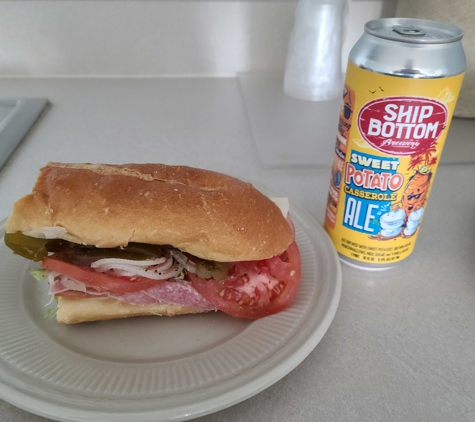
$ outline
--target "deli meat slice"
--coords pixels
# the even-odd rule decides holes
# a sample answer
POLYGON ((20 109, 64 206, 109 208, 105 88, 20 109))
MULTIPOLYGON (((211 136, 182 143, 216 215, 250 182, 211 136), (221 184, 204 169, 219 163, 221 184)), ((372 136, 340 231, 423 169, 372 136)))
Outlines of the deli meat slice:
POLYGON ((120 296, 112 296, 112 297, 123 300, 129 303, 137 305, 142 305, 158 303, 172 303, 205 310, 215 310, 216 308, 190 285, 191 283, 180 280, 176 280, 174 281, 166 281, 162 283, 145 290, 134 293, 126 293, 120 296))
POLYGON ((57 273, 51 272, 48 279, 50 287, 49 294, 54 295, 73 290, 90 294, 93 297, 107 297, 119 300, 135 305, 147 305, 161 303, 167 303, 180 305, 205 311, 217 310, 214 306, 197 291, 192 287, 191 283, 183 280, 175 279, 169 281, 165 281, 148 289, 137 292, 119 294, 115 294, 108 292, 102 292, 94 291, 84 283, 69 279, 63 275, 57 273))

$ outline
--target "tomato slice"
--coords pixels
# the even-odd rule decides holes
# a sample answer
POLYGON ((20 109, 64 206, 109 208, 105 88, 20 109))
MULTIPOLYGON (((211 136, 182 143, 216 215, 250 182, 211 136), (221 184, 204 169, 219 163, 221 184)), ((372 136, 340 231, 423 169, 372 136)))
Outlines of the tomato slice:
POLYGON ((297 292, 301 273, 301 257, 295 240, 284 253, 279 256, 270 259, 259 261, 239 262, 232 265, 228 277, 220 281, 213 279, 203 279, 194 274, 188 274, 194 288, 199 292, 218 309, 234 317, 254 320, 266 316, 277 313, 287 308, 297 292))
POLYGON ((125 277, 120 277, 105 273, 96 272, 92 268, 86 267, 80 267, 76 265, 57 260, 53 254, 52 256, 46 257, 42 260, 42 267, 46 269, 60 273, 71 279, 82 282, 98 291, 106 291, 119 294, 123 293, 136 292, 147 289, 163 282, 163 280, 153 280, 137 276, 132 279, 125 277))

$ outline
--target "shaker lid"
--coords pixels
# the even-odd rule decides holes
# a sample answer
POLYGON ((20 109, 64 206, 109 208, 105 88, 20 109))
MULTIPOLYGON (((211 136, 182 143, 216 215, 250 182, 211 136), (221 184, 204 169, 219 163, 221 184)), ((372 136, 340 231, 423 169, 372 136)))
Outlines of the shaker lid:
POLYGON ((455 42, 460 40, 463 36, 463 31, 455 25, 427 20, 408 18, 388 18, 384 19, 378 19, 370 21, 365 25, 365 32, 379 38, 408 43, 425 44, 439 44, 455 42))

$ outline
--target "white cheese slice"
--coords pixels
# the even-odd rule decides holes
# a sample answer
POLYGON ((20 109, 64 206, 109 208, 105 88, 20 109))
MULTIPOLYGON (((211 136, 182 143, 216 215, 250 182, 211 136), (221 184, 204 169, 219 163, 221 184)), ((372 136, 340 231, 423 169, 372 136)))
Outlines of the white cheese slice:
POLYGON ((68 232, 65 228, 56 226, 52 227, 45 226, 32 230, 23 232, 25 235, 36 238, 50 239, 61 238, 68 232))
POLYGON ((287 214, 288 216, 290 206, 289 201, 287 197, 280 197, 278 198, 270 198, 279 208, 281 211, 284 217, 287 218, 287 214))

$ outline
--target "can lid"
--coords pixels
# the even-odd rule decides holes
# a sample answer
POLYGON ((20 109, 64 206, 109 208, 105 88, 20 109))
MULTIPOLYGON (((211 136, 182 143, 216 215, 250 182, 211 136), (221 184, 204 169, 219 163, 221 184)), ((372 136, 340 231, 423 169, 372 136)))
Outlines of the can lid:
POLYGON ((463 36, 463 31, 455 25, 427 20, 407 18, 388 18, 384 19, 378 19, 370 21, 365 25, 365 32, 377 37, 395 41, 420 44, 439 44, 455 42, 460 40, 463 36))

